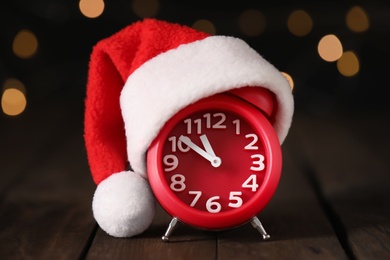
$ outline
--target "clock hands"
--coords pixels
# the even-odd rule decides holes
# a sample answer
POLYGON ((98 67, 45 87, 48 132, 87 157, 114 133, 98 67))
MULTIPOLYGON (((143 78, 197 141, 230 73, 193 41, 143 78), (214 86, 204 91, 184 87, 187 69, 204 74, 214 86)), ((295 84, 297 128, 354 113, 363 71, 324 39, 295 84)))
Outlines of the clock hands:
POLYGON ((200 139, 202 143, 206 150, 206 152, 215 157, 216 157, 216 156, 207 137, 205 134, 201 136, 200 135, 200 139))
POLYGON ((202 143, 205 147, 206 151, 202 149, 194 143, 193 143, 189 137, 181 135, 179 138, 180 142, 181 141, 200 155, 211 163, 213 167, 219 167, 221 164, 221 159, 215 155, 215 154, 208 140, 206 135, 202 135, 200 138, 202 142, 202 143))

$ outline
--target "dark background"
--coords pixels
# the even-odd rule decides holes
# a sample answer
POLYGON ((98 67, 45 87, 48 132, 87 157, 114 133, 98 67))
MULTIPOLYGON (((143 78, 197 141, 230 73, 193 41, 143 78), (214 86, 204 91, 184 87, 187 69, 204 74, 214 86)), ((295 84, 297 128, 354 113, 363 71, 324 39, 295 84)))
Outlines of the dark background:
POLYGON ((180 243, 164 244, 159 240, 171 218, 161 208, 150 228, 140 236, 129 239, 114 239, 99 228, 92 215, 91 203, 96 186, 90 175, 83 137, 84 104, 89 58, 93 46, 100 40, 140 19, 138 0, 118 1, 105 1, 104 13, 95 19, 87 18, 80 12, 78 0, 0 0, 0 98, 4 98, 11 79, 16 79, 24 85, 27 105, 24 111, 16 116, 8 116, 0 108, 0 254, 3 259, 257 259, 351 259, 390 259, 390 154, 389 81, 390 65, 390 4, 389 0, 339 1, 250 1, 246 0, 218 1, 140 0, 146 13, 154 3, 159 3, 152 17, 189 26, 204 18, 214 25, 216 34, 235 36, 243 39, 276 67, 292 76, 294 83, 295 112, 291 129, 283 145, 283 172, 279 187, 272 201, 259 216, 271 236, 271 241, 263 243, 250 225, 227 232, 207 233, 182 225, 173 237, 180 243), (340 74, 336 62, 326 62, 318 55, 317 46, 321 38, 329 34, 336 34, 346 51, 353 51, 358 57, 360 69, 355 76, 347 77, 340 74), (38 51, 30 58, 19 58, 13 51, 14 39, 22 29, 31 31, 38 39, 38 51), (306 10, 313 22, 313 28, 307 36, 297 37, 289 32, 287 22, 289 15, 297 9, 306 10), (263 13, 263 33, 248 37, 239 26, 240 16, 250 9, 263 13), (345 23, 346 13, 355 6, 361 6, 370 21, 368 30, 358 33, 351 31, 345 23))
MULTIPOLYGON (((294 93, 297 111, 303 111, 311 113, 333 113, 341 110, 354 112, 359 111, 374 110, 383 112, 389 109, 388 94, 389 85, 388 80, 390 52, 390 4, 386 1, 234 1, 213 1, 213 7, 210 1, 159 1, 158 10, 154 16, 159 19, 191 26, 199 19, 206 19, 214 24, 217 34, 236 36, 243 39, 280 70, 289 73, 293 78, 295 85, 294 93), (352 77, 345 77, 338 72, 336 62, 327 62, 321 59, 317 51, 317 43, 325 34, 336 34, 342 42, 344 49, 355 51, 360 63, 360 72, 352 77), (238 25, 239 15, 251 8, 262 12, 266 20, 264 32, 259 35, 252 37, 243 34, 238 25), (303 37, 294 36, 287 30, 287 16, 296 9, 304 9, 313 19, 313 27, 310 33, 303 37), (370 26, 367 31, 360 33, 351 32, 346 25, 345 17, 348 10, 356 5, 363 7, 369 18, 370 26)), ((101 39, 109 36, 127 25, 141 18, 135 14, 133 1, 106 1, 104 12, 95 19, 85 17, 79 10, 79 1, 55 0, 29 1, 25 0, 2 1, 0 7, 0 86, 9 78, 16 78, 25 85, 27 100, 26 112, 37 104, 53 99, 71 97, 72 102, 69 106, 83 102, 84 97, 89 56, 93 45, 101 39), (37 53, 32 58, 24 59, 15 56, 12 50, 12 43, 17 33, 24 28, 36 34, 39 45, 37 53)), ((15 118, 2 114, 1 119, 2 125, 15 118)))

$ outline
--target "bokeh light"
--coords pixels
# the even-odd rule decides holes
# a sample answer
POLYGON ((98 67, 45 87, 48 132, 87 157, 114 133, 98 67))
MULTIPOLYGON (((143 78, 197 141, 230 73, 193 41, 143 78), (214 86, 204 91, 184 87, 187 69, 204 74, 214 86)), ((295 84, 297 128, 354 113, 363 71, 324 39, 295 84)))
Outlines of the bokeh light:
POLYGON ((20 114, 25 110, 27 103, 26 94, 25 96, 26 90, 23 83, 16 79, 8 79, 4 82, 1 100, 1 107, 4 114, 11 116, 16 116, 20 114))
POLYGON ((158 13, 160 9, 160 4, 158 0, 133 0, 132 3, 132 8, 134 13, 138 16, 142 18, 148 18, 157 16, 158 13))
POLYGON ((313 26, 313 22, 311 17, 310 16, 306 11, 302 10, 295 10, 289 15, 287 23, 287 26, 289 30, 293 35, 298 36, 305 36, 311 32, 313 26))
POLYGON ((18 90, 25 94, 26 94, 26 89, 23 83, 19 80, 15 78, 9 78, 4 81, 4 83, 2 89, 5 90, 9 88, 13 88, 18 90))
POLYGON ((355 75, 359 72, 360 66, 358 58, 354 52, 352 51, 347 51, 343 53, 343 54, 337 62, 337 67, 340 73, 346 77, 350 77, 355 75))
POLYGON ((351 31, 360 33, 365 31, 368 30, 370 22, 369 23, 369 18, 367 14, 364 9, 358 6, 354 6, 347 12, 346 19, 346 23, 348 27, 351 31))
POLYGON ((38 47, 38 41, 34 33, 28 30, 22 29, 24 30, 19 31, 14 38, 12 47, 13 49, 13 53, 17 56, 21 58, 30 58, 36 54, 38 47))
POLYGON ((197 20, 191 27, 197 30, 205 32, 211 35, 215 35, 216 33, 216 29, 213 23, 208 20, 202 19, 201 20, 197 20))
POLYGON ((103 12, 105 7, 104 1, 102 0, 80 0, 79 3, 79 8, 82 14, 87 17, 90 18, 96 18, 100 16, 103 12))
POLYGON ((238 19, 240 29, 245 35, 254 37, 259 35, 264 32, 264 31, 266 27, 266 19, 264 15, 261 11, 253 9, 251 9, 244 12, 239 16, 239 21, 238 19))
POLYGON ((295 89, 294 88, 294 82, 291 76, 290 74, 289 76, 289 74, 285 72, 281 72, 281 73, 287 80, 290 86, 291 90, 295 89))
POLYGON ((318 52, 321 58, 326 61, 331 62, 335 61, 339 59, 343 53, 343 48, 341 43, 337 36, 333 35, 334 34, 330 34, 321 38, 321 39, 318 44, 318 52))

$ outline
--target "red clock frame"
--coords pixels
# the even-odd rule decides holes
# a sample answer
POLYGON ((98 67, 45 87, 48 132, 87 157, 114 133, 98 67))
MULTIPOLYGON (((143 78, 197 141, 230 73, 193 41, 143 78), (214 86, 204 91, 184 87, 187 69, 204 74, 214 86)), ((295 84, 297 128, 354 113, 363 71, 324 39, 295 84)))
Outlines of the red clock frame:
POLYGON ((241 225, 249 221, 260 212, 261 212, 271 199, 278 185, 282 168, 282 154, 280 144, 277 136, 269 121, 260 110, 248 103, 238 98, 223 94, 219 94, 199 101, 186 107, 173 116, 164 126, 159 133, 150 146, 147 153, 147 166, 148 178, 152 189, 157 199, 163 208, 172 216, 177 218, 181 221, 192 226, 210 230, 218 230, 236 227, 241 225), (264 155, 267 160, 267 166, 264 174, 264 178, 255 194, 245 203, 239 208, 217 213, 211 213, 191 207, 178 198, 176 194, 170 188, 165 178, 162 160, 164 144, 175 125, 185 118, 200 111, 208 111, 217 109, 229 112, 237 115, 245 120, 255 131, 259 136, 259 140, 264 148, 264 155))

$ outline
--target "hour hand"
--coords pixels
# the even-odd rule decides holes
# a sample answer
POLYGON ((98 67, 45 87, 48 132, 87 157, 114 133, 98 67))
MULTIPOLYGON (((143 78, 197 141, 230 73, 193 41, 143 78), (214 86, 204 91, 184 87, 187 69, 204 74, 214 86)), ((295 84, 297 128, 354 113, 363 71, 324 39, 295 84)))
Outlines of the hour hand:
POLYGON ((189 137, 181 135, 179 138, 180 142, 181 141, 192 149, 204 158, 211 162, 211 163, 213 167, 219 167, 221 164, 221 159, 218 157, 205 151, 198 146, 194 143, 193 143, 189 137))
POLYGON ((200 135, 200 139, 203 145, 206 150, 206 152, 210 154, 215 157, 216 157, 216 156, 208 139, 206 135, 204 133, 201 137, 200 135))

